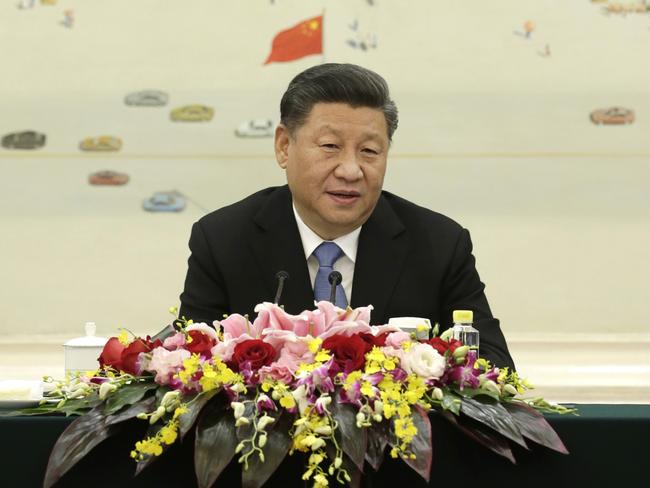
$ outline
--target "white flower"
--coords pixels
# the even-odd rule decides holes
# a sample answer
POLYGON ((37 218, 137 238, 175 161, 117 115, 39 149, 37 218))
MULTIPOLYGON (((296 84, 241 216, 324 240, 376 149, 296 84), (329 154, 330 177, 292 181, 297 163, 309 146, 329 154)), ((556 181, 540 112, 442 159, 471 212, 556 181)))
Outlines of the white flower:
POLYGON ((241 402, 232 401, 230 405, 233 410, 235 419, 239 419, 244 414, 245 410, 245 405, 241 402))
POLYGON ((267 436, 266 434, 262 434, 259 438, 258 443, 259 447, 262 448, 264 447, 267 441, 267 436))
POLYGON ((383 402, 380 400, 376 400, 374 404, 374 413, 378 415, 381 415, 383 412, 383 402))
POLYGON ((428 344, 415 344, 407 351, 405 351, 401 364, 402 368, 409 374, 415 374, 425 379, 438 379, 443 375, 445 368, 445 359, 432 347, 428 344))
POLYGON ((316 440, 311 444, 310 448, 312 451, 316 451, 321 448, 325 446, 326 442, 322 439, 320 438, 316 438, 316 440))
POLYGON ((162 399, 160 405, 166 408, 166 410, 171 412, 176 407, 179 402, 178 401, 180 395, 180 391, 174 390, 175 391, 170 391, 165 394, 162 399))
POLYGON ((105 400, 109 394, 117 390, 117 386, 109 382, 106 382, 102 383, 99 389, 99 396, 100 400, 105 400))
POLYGON ((291 392, 295 400, 298 405, 299 411, 301 415, 305 412, 309 405, 307 397, 307 387, 303 384, 291 392))
POLYGON ((249 425, 250 423, 249 419, 245 417, 241 417, 236 420, 235 426, 238 427, 246 425, 249 425))
POLYGON ((245 392, 246 388, 245 387, 242 383, 234 383, 230 388, 233 392, 237 393, 241 393, 245 392))
POLYGON ((219 343, 219 339, 217 333, 213 327, 211 327, 205 323, 193 323, 186 328, 187 333, 192 330, 196 330, 201 332, 207 335, 219 343))
POLYGON ((275 419, 265 414, 258 420, 257 429, 260 430, 264 430, 267 426, 275 421, 275 419))
POLYGON ((488 391, 492 391, 498 394, 502 393, 501 392, 499 387, 495 382, 491 380, 487 380, 482 385, 484 389, 488 391))
POLYGON ((156 423, 165 413, 166 411, 165 407, 161 406, 159 406, 156 410, 151 416, 149 420, 150 424, 152 425, 156 423))

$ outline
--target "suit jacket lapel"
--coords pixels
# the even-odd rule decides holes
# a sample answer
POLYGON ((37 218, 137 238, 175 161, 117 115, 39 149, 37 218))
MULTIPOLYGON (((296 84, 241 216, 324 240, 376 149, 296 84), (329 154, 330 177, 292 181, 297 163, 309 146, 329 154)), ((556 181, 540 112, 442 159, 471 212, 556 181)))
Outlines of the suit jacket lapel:
MULTIPOLYGON (((267 287, 270 291, 268 301, 273 300, 277 286, 276 273, 281 270, 287 271, 290 277, 285 284, 280 302, 289 313, 296 314, 306 309, 312 309, 314 300, 304 251, 292 208, 291 193, 286 185, 279 188, 270 194, 267 202, 254 218, 254 229, 253 234, 249 240, 259 267, 262 271, 262 279, 267 283, 267 287)), ((257 301, 262 301, 265 297, 259 297, 257 301)))
POLYGON ((389 300, 393 294, 409 248, 409 241, 403 224, 386 199, 382 195, 368 221, 363 225, 360 235, 354 273, 351 306, 355 307, 373 305, 374 309, 371 315, 372 323, 378 325, 389 320, 385 316, 389 300))

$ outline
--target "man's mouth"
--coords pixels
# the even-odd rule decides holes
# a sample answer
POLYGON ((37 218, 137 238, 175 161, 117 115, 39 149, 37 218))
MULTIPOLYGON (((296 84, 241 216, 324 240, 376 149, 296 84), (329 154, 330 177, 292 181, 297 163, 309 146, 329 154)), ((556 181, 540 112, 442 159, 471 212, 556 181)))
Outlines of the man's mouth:
POLYGON ((336 202, 341 203, 351 203, 357 200, 361 196, 359 192, 355 191, 341 190, 334 190, 325 192, 332 197, 336 202))

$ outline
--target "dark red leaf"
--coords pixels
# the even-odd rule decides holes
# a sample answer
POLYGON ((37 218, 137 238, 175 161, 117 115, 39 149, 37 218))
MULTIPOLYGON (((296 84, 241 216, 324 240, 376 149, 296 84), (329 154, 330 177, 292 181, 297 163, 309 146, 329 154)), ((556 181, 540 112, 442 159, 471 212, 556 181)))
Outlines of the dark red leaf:
POLYGON ((74 421, 64 430, 54 446, 49 458, 44 481, 44 488, 49 488, 84 457, 95 447, 104 440, 115 433, 117 429, 116 425, 107 426, 105 422, 106 417, 103 411, 103 405, 99 405, 74 421))
POLYGON ((211 403, 205 408, 197 423, 194 459, 196 476, 199 488, 208 488, 212 486, 225 467, 229 464, 235 454, 235 449, 238 443, 235 426, 235 421, 231 411, 227 410, 221 401, 216 404, 211 403))
POLYGON ((527 449, 528 449, 519 429, 512 417, 504 407, 499 403, 487 397, 477 397, 477 399, 463 397, 461 400, 461 413, 475 420, 484 424, 510 440, 527 449))
POLYGON ((148 412, 152 407, 155 401, 153 396, 130 406, 120 413, 108 417, 104 412, 104 405, 101 404, 72 422, 61 435, 57 441, 50 455, 44 483, 44 487, 50 487, 93 449, 104 440, 120 431, 116 425, 122 422, 133 418, 142 412, 148 412))
POLYGON ((375 471, 378 471, 383 461, 386 447, 388 444, 389 437, 388 430, 388 423, 384 421, 378 424, 374 423, 367 431, 367 443, 366 460, 375 471))
POLYGON ((191 429, 202 410, 206 405, 215 395, 221 391, 220 389, 215 389, 204 393, 201 393, 188 404, 188 412, 179 416, 178 418, 179 424, 179 429, 181 440, 185 438, 186 435, 191 429))
POLYGON ((155 396, 151 396, 141 401, 130 406, 122 412, 112 415, 107 416, 105 422, 107 426, 113 425, 136 417, 141 413, 147 413, 151 411, 155 405, 156 401, 155 396))
POLYGON ((520 402, 510 402, 504 404, 505 409, 508 411, 519 428, 523 436, 541 445, 549 448, 563 454, 570 454, 558 435, 546 420, 543 415, 530 406, 520 402))
POLYGON ((462 420, 462 417, 458 417, 449 412, 440 412, 444 417, 470 438, 486 447, 499 455, 504 457, 514 464, 517 464, 507 440, 490 429, 477 422, 473 422, 471 426, 467 420, 462 420))
POLYGON ((359 470, 363 472, 363 467, 365 458, 367 443, 367 433, 365 428, 360 428, 356 426, 356 410, 351 404, 336 402, 331 403, 330 408, 333 418, 337 421, 338 425, 336 432, 340 436, 341 448, 350 458, 356 465, 359 470))

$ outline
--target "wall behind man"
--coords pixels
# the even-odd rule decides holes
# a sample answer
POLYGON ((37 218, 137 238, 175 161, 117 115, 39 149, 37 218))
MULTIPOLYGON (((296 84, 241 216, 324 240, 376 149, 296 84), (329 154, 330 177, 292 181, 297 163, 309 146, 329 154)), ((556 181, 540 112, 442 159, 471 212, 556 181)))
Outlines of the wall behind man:
POLYGON ((650 76, 642 49, 650 39, 650 13, 608 13, 606 2, 543 0, 462 1, 312 0, 163 2, 154 0, 59 0, 53 5, 7 2, 0 5, 0 45, 4 46, 0 94, 0 135, 29 128, 47 134, 47 146, 35 151, 0 149, 2 180, 0 215, 3 230, 0 331, 6 335, 77 335, 86 320, 96 320, 101 334, 113 334, 119 325, 140 333, 153 333, 168 320, 167 307, 177 304, 186 268, 190 224, 210 210, 233 202, 262 187, 283 183, 284 176, 274 163, 271 139, 247 140, 234 137, 235 126, 250 118, 269 117, 277 121, 279 100, 290 79, 298 72, 321 61, 354 62, 376 70, 388 80, 400 110, 400 125, 392 148, 385 188, 455 218, 472 231, 479 268, 493 308, 508 336, 543 332, 642 333, 648 330, 646 307, 650 269, 650 182, 648 128, 650 76), (274 35, 305 19, 324 14, 324 55, 263 66, 274 35), (189 198, 182 213, 151 214, 142 210, 142 200, 158 190, 178 190, 189 198), (617 105, 635 110, 636 122, 623 126, 597 126, 588 119, 592 110, 617 105), (170 105, 160 108, 132 108, 123 104, 125 94, 145 88, 161 89, 170 94, 170 105), (203 123, 172 123, 168 111, 191 102, 215 107, 214 120, 203 123), (80 139, 105 134, 121 137, 125 146, 117 153, 89 154, 78 150, 80 139), (124 187, 92 187, 87 181, 88 174, 105 168, 128 173, 132 180, 124 187))

